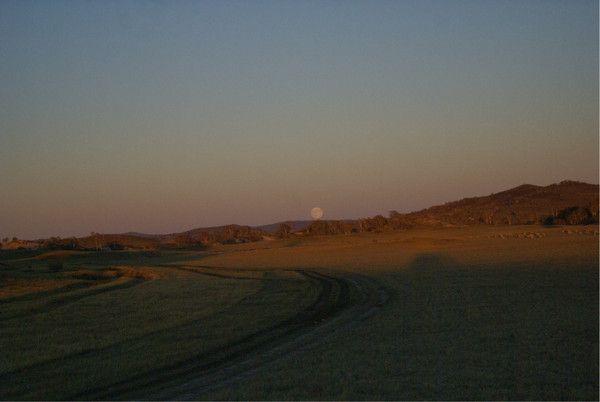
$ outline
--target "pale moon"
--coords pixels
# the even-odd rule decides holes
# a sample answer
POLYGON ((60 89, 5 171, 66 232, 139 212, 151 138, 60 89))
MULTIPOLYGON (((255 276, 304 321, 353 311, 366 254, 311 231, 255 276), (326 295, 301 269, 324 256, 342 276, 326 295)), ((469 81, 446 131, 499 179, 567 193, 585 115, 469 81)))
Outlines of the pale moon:
POLYGON ((310 213, 312 218, 316 220, 320 219, 323 215, 323 211, 322 209, 318 207, 315 207, 311 209, 310 213))

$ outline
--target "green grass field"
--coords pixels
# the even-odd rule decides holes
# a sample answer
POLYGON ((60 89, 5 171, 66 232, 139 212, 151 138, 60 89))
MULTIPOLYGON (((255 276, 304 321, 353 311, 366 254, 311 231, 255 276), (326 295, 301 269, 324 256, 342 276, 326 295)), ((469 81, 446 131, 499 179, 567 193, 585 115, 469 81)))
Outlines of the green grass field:
MULTIPOLYGON (((88 281, 93 283, 71 290, 36 295, 26 295, 2 302, 1 329, 2 356, 0 377, 2 399, 63 399, 103 384, 111 384, 136 373, 147 371, 219 347, 285 318, 312 301, 316 293, 312 284, 289 273, 263 275, 245 279, 215 277, 169 267, 149 267, 139 266, 137 271, 158 273, 159 278, 148 280, 134 278, 88 281)), ((45 272, 43 265, 32 263, 32 269, 39 269, 39 276, 51 276, 56 279, 74 272, 54 273, 45 272)), ((103 272, 109 269, 95 266, 96 271, 103 272)), ((115 261, 122 262, 118 255, 115 261)))
POLYGON ((0 399, 278 399, 356 400, 483 399, 598 400, 598 228, 493 227, 410 231, 389 233, 303 238, 227 246, 200 252, 129 252, 46 254, 15 251, 1 254, 0 323, 0 399), (63 262, 62 270, 52 270, 48 262, 60 258, 63 262))

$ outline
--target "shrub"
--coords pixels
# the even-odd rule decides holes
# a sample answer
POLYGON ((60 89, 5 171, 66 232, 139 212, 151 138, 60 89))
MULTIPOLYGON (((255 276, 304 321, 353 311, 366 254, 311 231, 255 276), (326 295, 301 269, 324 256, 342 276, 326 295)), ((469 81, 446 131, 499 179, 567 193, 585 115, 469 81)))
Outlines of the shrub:
POLYGON ((281 223, 278 228, 276 235, 281 238, 286 238, 290 236, 292 229, 291 231, 291 226, 287 223, 281 223))
POLYGON ((579 225, 598 224, 598 216, 590 208, 574 206, 562 210, 555 215, 547 216, 543 221, 544 225, 562 224, 571 225, 579 225))

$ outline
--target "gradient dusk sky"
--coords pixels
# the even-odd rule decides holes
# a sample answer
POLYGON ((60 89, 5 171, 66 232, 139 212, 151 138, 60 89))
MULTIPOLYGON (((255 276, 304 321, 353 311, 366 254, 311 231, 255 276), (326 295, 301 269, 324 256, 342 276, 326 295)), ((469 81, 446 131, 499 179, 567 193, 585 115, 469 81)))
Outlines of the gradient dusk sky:
POLYGON ((468 196, 485 195, 525 183, 545 185, 567 179, 598 183, 598 1, 112 1, 3 1, 0 5, 0 235, 28 238, 134 231, 164 233, 231 223, 257 225, 290 219, 310 219, 310 209, 319 205, 330 219, 372 216, 392 210, 409 211, 468 196))

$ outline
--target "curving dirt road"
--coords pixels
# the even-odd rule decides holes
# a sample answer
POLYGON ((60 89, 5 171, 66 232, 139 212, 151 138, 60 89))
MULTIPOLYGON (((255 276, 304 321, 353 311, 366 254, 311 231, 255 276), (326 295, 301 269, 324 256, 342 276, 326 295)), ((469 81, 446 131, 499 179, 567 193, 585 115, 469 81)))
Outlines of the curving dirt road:
MULTIPOLYGON (((173 364, 148 372, 138 374, 110 386, 89 390, 84 393, 71 396, 67 399, 81 399, 108 400, 114 399, 131 400, 177 400, 200 399, 207 392, 247 378, 264 369, 273 363, 296 353, 300 353, 309 345, 319 342, 361 322, 377 311, 389 298, 389 291, 364 276, 352 274, 328 274, 304 270, 295 270, 309 280, 315 282, 320 288, 320 292, 316 300, 308 307, 282 322, 254 333, 227 345, 173 364)), ((230 278, 237 278, 236 272, 222 268, 208 267, 170 266, 171 268, 188 270, 200 274, 230 278)), ((249 279, 240 275, 238 279, 249 279)))

